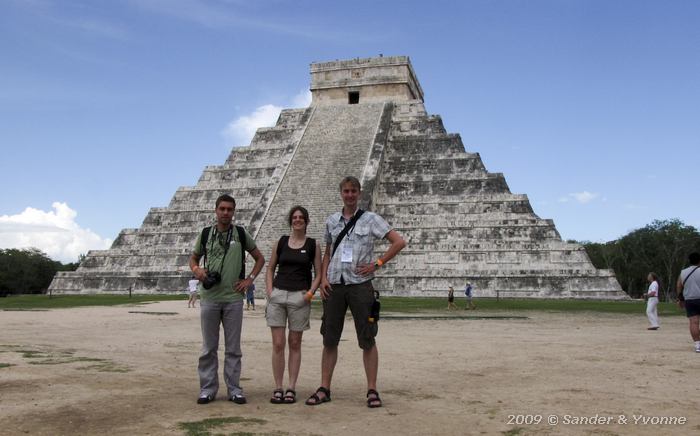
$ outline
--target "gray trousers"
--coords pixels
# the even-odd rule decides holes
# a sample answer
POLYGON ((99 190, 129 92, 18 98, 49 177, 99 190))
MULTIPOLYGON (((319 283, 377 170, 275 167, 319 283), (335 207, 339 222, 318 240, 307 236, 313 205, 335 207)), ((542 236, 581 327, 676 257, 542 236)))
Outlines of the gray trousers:
POLYGON ((243 300, 231 303, 218 303, 203 301, 200 304, 200 312, 203 343, 198 365, 198 371, 200 382, 200 395, 210 395, 215 398, 219 388, 218 373, 218 352, 220 325, 223 325, 225 345, 224 372, 224 380, 228 389, 228 397, 235 395, 243 394, 240 383, 242 351, 240 341, 242 328, 243 308, 243 300))

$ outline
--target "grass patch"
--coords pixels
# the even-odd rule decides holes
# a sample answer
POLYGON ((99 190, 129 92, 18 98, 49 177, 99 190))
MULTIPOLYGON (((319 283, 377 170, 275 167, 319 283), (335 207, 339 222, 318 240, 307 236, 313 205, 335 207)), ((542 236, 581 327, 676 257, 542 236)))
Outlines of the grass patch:
MULTIPOLYGON (((498 311, 537 311, 560 312, 593 312, 639 314, 645 314, 645 301, 611 301, 564 299, 508 299, 482 298, 473 300, 477 306, 477 310, 471 311, 461 310, 460 314, 469 316, 476 315, 481 312, 498 311)), ((382 312, 415 313, 443 312, 447 313, 447 299, 430 297, 425 298, 417 297, 384 297, 380 299, 382 306, 382 312)), ((658 314, 664 316, 685 315, 685 312, 680 309, 673 303, 664 302, 658 304, 658 314)), ((463 310, 464 302, 457 302, 459 308, 463 310)), ((457 310, 450 313, 457 313, 457 310)))
POLYGON ((5 298, 0 298, 0 309, 5 310, 20 310, 53 309, 78 307, 93 306, 108 306, 132 304, 143 304, 161 301, 185 300, 189 297, 185 295, 134 295, 130 298, 126 295, 99 294, 101 295, 64 295, 49 297, 49 295, 27 295, 9 296, 5 298))
MULTIPOLYGON (((645 314, 645 302, 639 300, 627 301, 578 300, 574 299, 511 299, 475 298, 476 311, 453 311, 452 314, 476 315, 482 312, 497 311, 591 312, 639 314, 645 314)), ((91 306, 107 306, 133 304, 144 304, 161 301, 187 300, 187 295, 135 295, 130 298, 126 295, 117 295, 101 294, 99 295, 62 295, 51 298, 47 295, 23 295, 0 298, 0 310, 26 310, 51 309, 91 306)), ((447 298, 429 297, 381 297, 382 312, 413 313, 433 313, 438 312, 447 313, 447 298)), ((685 315, 684 311, 680 309, 673 303, 661 302, 658 306, 659 316, 676 316, 685 315)), ((316 298, 312 307, 317 314, 323 310, 320 300, 316 298)), ((461 310, 464 306, 464 299, 455 298, 461 310)), ((150 312, 152 314, 169 315, 172 313, 160 313, 150 312)))
POLYGON ((37 365, 53 365, 70 363, 79 362, 104 362, 107 360, 98 358, 80 357, 58 357, 54 358, 52 357, 48 357, 43 360, 31 361, 30 364, 37 365))
POLYGON ((391 314, 389 315, 381 316, 381 320, 453 320, 457 319, 466 320, 526 320, 530 318, 526 316, 506 315, 486 315, 482 316, 472 315, 467 316, 453 315, 412 314, 401 314, 397 315, 391 314))
POLYGON ((176 315, 179 313, 175 312, 160 312, 142 311, 130 311, 127 313, 138 314, 157 315, 176 315))
POLYGON ((13 364, 5 363, 0 363, 0 368, 5 368, 9 367, 14 366, 13 364))
MULTIPOLYGON (((227 417, 225 418, 213 418, 205 419, 200 421, 179 423, 178 427, 183 430, 187 436, 207 436, 212 435, 210 431, 226 425, 235 424, 267 424, 266 420, 254 418, 232 417, 227 417)), ((227 432, 227 434, 234 435, 250 435, 254 433, 238 432, 233 433, 227 432)))
POLYGON ((122 373, 131 371, 129 368, 120 366, 111 360, 99 358, 93 358, 82 356, 75 356, 75 350, 28 349, 15 345, 0 344, 0 352, 15 352, 21 354, 22 358, 27 359, 30 365, 55 365, 77 363, 92 363, 92 365, 84 366, 78 369, 85 369, 94 370, 100 372, 117 372, 122 373))

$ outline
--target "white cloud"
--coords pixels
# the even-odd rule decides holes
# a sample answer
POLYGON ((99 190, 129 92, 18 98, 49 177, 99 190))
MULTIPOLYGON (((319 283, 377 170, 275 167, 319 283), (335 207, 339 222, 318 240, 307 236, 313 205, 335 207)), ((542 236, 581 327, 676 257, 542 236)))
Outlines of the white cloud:
POLYGON ((596 193, 591 193, 587 191, 582 191, 584 192, 569 194, 580 203, 585 204, 590 202, 596 198, 600 195, 596 193))
POLYGON ((252 114, 239 117, 228 124, 222 133, 230 146, 241 146, 248 145, 252 139, 257 129, 261 127, 269 127, 275 124, 282 108, 271 104, 258 107, 252 114))
POLYGON ((574 200, 581 204, 586 204, 601 196, 597 193, 593 193, 586 191, 577 193, 570 193, 566 196, 558 198, 558 201, 562 203, 566 203, 572 200, 574 200))
POLYGON ((47 254, 51 258, 65 263, 77 261, 80 254, 84 254, 93 249, 106 249, 111 246, 112 240, 104 239, 89 229, 83 229, 74 221, 78 213, 65 203, 55 202, 52 205, 53 210, 48 212, 30 207, 16 215, 0 215, 0 248, 26 248, 35 247, 47 254))
MULTIPOLYGON (((270 127, 275 125, 275 124, 283 107, 272 104, 266 104, 255 109, 251 114, 240 116, 229 123, 221 133, 225 138, 228 146, 238 147, 249 145, 257 129, 263 127, 270 127)), ((291 100, 290 108, 301 108, 308 107, 311 102, 311 92, 308 90, 304 90, 295 95, 291 100)))
POLYGON ((292 102, 292 108, 303 108, 308 107, 311 103, 312 95, 310 90, 303 90, 293 97, 292 102))

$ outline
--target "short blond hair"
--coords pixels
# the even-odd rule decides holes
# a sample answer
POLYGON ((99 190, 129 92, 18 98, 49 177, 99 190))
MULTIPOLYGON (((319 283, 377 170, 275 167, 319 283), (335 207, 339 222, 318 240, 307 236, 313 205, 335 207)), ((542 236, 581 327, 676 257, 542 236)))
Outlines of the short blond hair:
POLYGON ((358 191, 361 191, 361 186, 360 182, 356 177, 352 176, 345 176, 341 181, 339 185, 339 190, 340 188, 341 192, 344 185, 349 183, 358 189, 358 191))

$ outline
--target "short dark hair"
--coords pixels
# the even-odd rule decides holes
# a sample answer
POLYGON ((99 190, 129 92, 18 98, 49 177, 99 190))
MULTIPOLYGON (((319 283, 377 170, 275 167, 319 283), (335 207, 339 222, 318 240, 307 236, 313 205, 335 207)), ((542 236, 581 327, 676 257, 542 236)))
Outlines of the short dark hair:
POLYGON ((233 204, 234 208, 236 207, 236 203, 234 198, 231 196, 227 194, 223 194, 218 197, 215 204, 216 208, 218 208, 219 204, 222 202, 229 202, 233 204))
POLYGON ((288 223, 291 227, 292 223, 292 220, 293 214, 297 211, 301 212, 303 216, 305 222, 308 227, 308 225, 310 220, 309 218, 309 214, 306 208, 303 207, 299 205, 296 205, 291 208, 288 214, 288 223))
POLYGON ((360 182, 356 177, 352 176, 345 176, 341 181, 339 185, 339 189, 342 191, 344 185, 348 183, 352 184, 352 185, 358 189, 358 191, 361 191, 361 186, 360 182))
POLYGON ((691 265, 695 265, 699 263, 700 263, 700 253, 696 252, 694 252, 689 255, 688 259, 691 265))

